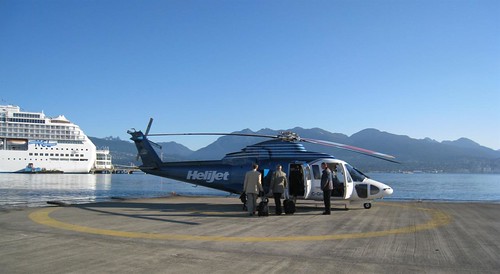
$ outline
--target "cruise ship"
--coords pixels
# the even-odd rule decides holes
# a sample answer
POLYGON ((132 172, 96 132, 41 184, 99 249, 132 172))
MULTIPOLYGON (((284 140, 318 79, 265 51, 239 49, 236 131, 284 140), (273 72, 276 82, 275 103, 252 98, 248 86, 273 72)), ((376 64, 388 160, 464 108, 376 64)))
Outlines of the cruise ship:
POLYGON ((30 112, 22 111, 19 106, 7 105, 0 105, 0 172, 6 173, 17 172, 53 172, 76 173, 89 173, 96 160, 96 147, 78 126, 71 122, 62 115, 54 118, 47 117, 41 112, 30 112))

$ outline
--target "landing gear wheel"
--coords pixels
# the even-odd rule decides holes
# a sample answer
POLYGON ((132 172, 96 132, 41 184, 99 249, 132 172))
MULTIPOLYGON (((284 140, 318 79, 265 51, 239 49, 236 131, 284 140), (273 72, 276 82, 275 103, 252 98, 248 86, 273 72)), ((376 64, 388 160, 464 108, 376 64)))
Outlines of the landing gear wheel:
POLYGON ((364 208, 366 209, 370 209, 371 207, 371 203, 364 203, 364 208))

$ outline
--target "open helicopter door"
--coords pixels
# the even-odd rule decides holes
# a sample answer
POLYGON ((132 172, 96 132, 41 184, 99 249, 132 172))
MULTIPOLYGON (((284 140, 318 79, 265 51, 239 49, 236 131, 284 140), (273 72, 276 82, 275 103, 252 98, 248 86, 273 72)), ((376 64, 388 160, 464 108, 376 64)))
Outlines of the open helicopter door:
POLYGON ((304 178, 304 183, 305 181, 304 188, 304 199, 308 199, 311 194, 313 189, 312 186, 312 180, 311 169, 309 165, 305 163, 303 163, 302 166, 304 178))
POLYGON ((339 164, 338 164, 337 169, 337 176, 339 179, 339 181, 342 177, 343 181, 343 199, 350 199, 354 190, 354 183, 348 171, 343 163, 339 164))
POLYGON ((290 196, 295 197, 307 198, 309 196, 312 189, 311 184, 311 174, 310 169, 308 165, 304 163, 293 163, 289 165, 288 184, 288 191, 290 196))

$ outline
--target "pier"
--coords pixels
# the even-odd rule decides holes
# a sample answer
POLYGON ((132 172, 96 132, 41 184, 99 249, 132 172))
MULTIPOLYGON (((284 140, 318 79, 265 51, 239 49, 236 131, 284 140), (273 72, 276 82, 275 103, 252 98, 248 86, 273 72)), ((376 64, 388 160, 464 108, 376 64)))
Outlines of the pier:
POLYGON ((103 168, 93 168, 91 171, 92 174, 132 174, 136 172, 143 172, 136 166, 130 166, 112 165, 114 166, 103 168))

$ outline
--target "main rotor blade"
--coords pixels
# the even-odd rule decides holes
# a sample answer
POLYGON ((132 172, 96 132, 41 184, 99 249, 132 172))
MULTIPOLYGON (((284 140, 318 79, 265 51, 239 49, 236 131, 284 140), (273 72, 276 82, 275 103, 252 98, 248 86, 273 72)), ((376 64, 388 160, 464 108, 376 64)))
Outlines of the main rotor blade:
POLYGON ((398 161, 394 160, 395 158, 394 156, 382 153, 361 148, 349 145, 338 143, 323 140, 319 140, 306 138, 301 138, 302 141, 320 145, 329 146, 337 148, 351 151, 369 156, 388 161, 396 163, 400 163, 398 161))
POLYGON ((257 137, 270 138, 275 139, 279 139, 292 142, 300 142, 300 141, 343 149, 388 161, 391 162, 398 163, 400 162, 396 161, 394 156, 361 148, 344 144, 321 140, 305 138, 302 138, 295 134, 291 132, 282 132, 278 135, 253 134, 247 133, 157 133, 147 135, 149 136, 218 136, 234 136, 257 137))
POLYGON ((240 136, 253 137, 274 138, 278 138, 278 136, 273 135, 255 134, 235 133, 157 133, 153 134, 149 134, 148 136, 187 136, 185 135, 194 136, 198 136, 196 135, 205 136, 212 136, 210 135, 217 136, 240 136))

